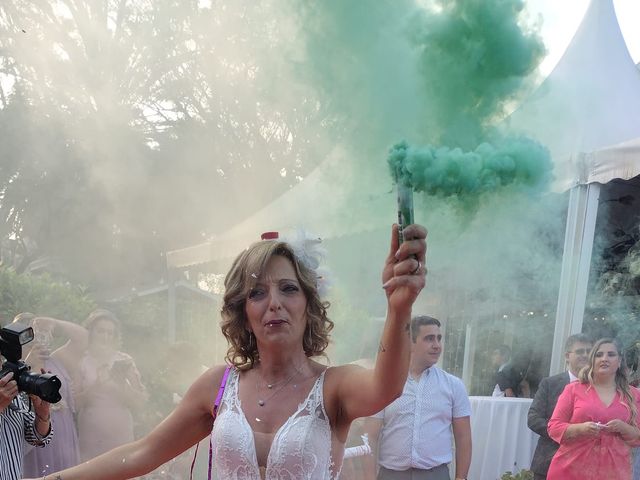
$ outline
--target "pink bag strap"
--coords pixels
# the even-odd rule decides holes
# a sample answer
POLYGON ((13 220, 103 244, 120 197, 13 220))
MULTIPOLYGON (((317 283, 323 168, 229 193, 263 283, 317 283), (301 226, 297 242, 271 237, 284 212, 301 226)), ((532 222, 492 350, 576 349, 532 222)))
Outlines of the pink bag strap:
POLYGON ((227 366, 223 375, 218 391, 214 404, 213 411, 213 416, 215 420, 219 406, 221 402, 222 398, 226 385, 227 380, 230 372, 230 366, 227 366))
MULTIPOLYGON (((212 415, 215 422, 217 415, 218 409, 222 399, 231 367, 227 366, 224 372, 217 394, 212 411, 212 415)), ((212 437, 209 443, 209 447, 208 480, 211 480, 212 470, 212 460, 213 452, 212 437)), ((200 443, 197 443, 190 469, 190 480, 193 480, 193 472, 197 456, 198 448, 200 443)))

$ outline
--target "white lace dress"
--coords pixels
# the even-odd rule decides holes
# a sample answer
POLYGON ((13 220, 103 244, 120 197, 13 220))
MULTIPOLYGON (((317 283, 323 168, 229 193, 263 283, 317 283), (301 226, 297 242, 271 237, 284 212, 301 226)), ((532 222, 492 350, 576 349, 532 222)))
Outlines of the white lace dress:
MULTIPOLYGON (((332 462, 332 435, 328 418, 323 403, 324 371, 316 381, 306 399, 279 429, 274 436, 268 456, 265 476, 265 480, 332 480, 338 478, 344 445, 334 445, 336 456, 340 456, 340 462, 332 462)), ((211 435, 213 447, 213 463, 216 476, 219 480, 261 480, 255 447, 254 434, 245 416, 238 398, 239 372, 235 369, 231 369, 223 397, 211 435)))

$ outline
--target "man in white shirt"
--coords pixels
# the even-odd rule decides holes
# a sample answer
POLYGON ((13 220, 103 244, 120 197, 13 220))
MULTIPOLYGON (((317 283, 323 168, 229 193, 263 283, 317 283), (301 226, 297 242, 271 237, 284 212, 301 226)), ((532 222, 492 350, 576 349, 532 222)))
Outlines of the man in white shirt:
POLYGON ((411 326, 412 348, 409 374, 402 395, 382 411, 367 420, 365 426, 377 454, 378 480, 423 480, 450 480, 448 465, 453 459, 453 441, 455 441, 455 479, 466 479, 471 460, 471 434, 470 423, 471 407, 465 387, 460 379, 445 372, 436 366, 442 351, 441 323, 436 319, 425 315, 412 318, 411 326))

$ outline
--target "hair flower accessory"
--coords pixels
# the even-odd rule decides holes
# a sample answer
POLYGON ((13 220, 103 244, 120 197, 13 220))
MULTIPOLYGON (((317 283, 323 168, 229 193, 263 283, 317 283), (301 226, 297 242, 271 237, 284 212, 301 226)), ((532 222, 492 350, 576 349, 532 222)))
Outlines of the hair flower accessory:
POLYGON ((326 297, 329 288, 328 275, 328 269, 320 266, 326 256, 326 251, 322 246, 322 240, 320 237, 313 235, 301 228, 292 233, 280 236, 279 240, 283 241, 290 245, 300 263, 304 264, 308 268, 316 272, 317 280, 317 286, 318 292, 321 298, 326 297))

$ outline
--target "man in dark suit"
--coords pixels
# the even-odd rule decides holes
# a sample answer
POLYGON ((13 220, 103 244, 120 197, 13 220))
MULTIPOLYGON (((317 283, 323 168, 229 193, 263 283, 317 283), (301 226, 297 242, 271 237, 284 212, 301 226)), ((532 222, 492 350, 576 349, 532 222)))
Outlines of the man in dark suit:
POLYGON ((565 358, 567 363, 568 371, 549 377, 544 378, 540 383, 528 413, 528 427, 540 436, 537 445, 532 461, 531 468, 534 474, 534 480, 545 480, 550 463, 559 446, 548 436, 547 425, 555 407, 559 396, 568 383, 576 380, 580 370, 587 365, 592 342, 585 334, 574 334, 567 338, 565 345, 565 358))
POLYGON ((511 356, 511 349, 506 345, 500 345, 494 351, 492 355, 492 362, 496 369, 494 376, 495 387, 492 396, 497 397, 516 397, 520 396, 520 391, 519 386, 522 379, 522 374, 516 367, 512 361, 511 356))

